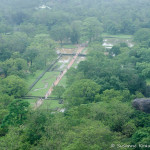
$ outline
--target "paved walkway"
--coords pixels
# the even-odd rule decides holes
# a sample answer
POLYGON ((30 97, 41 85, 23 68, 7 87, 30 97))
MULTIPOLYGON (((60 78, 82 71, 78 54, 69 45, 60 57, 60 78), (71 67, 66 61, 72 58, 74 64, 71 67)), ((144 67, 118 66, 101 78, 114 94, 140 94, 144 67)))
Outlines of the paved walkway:
MULTIPOLYGON (((85 47, 78 47, 78 49, 75 56, 73 58, 70 62, 65 70, 61 71, 60 75, 57 77, 55 81, 51 86, 45 95, 45 99, 49 98, 47 97, 50 96, 52 92, 54 87, 57 86, 62 78, 74 63, 78 56, 82 51, 85 47)), ((40 99, 36 102, 35 106, 35 110, 37 108, 43 103, 44 99, 40 99)))

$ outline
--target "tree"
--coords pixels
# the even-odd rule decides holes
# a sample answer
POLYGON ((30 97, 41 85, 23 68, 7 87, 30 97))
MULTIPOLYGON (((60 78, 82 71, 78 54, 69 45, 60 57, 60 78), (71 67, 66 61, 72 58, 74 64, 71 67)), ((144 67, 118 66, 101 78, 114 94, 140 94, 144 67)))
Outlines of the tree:
POLYGON ((55 88, 54 86, 53 93, 54 95, 60 99, 65 91, 65 88, 62 86, 56 86, 55 88))
POLYGON ((27 33, 19 32, 15 32, 14 34, 10 35, 8 35, 9 42, 7 41, 6 45, 8 49, 12 50, 13 52, 17 52, 15 51, 22 53, 24 52, 26 48, 29 44, 29 40, 27 35, 25 34, 27 33))
POLYGON ((6 109, 11 102, 13 101, 14 97, 12 96, 10 96, 6 94, 2 94, 0 90, 0 103, 2 107, 6 109))
POLYGON ((21 58, 17 58, 15 59, 12 58, 8 59, 5 61, 1 63, 0 62, 0 66, 4 73, 5 77, 9 76, 10 75, 16 75, 20 77, 25 77, 25 76, 27 69, 27 64, 25 60, 21 58))
POLYGON ((66 102, 67 105, 70 106, 77 106, 81 104, 85 104, 91 102, 93 102, 96 94, 98 94, 100 90, 100 86, 91 80, 87 79, 83 79, 73 83, 71 87, 64 93, 64 98, 66 102))
POLYGON ((150 140, 150 127, 145 128, 147 127, 140 129, 135 132, 132 137, 132 141, 130 141, 134 144, 138 144, 147 145, 148 142, 149 144, 150 140))
POLYGON ((35 48, 30 46, 30 48, 29 46, 24 54, 24 57, 27 61, 28 65, 30 62, 31 67, 33 63, 33 61, 36 57, 38 54, 38 50, 35 48))
POLYGON ((104 21, 104 26, 107 33, 114 34, 120 33, 120 24, 116 23, 115 22, 110 20, 111 21, 106 21, 106 24, 104 21))
POLYGON ((131 96, 129 91, 127 90, 122 91, 118 91, 113 89, 109 89, 111 90, 107 90, 103 91, 103 93, 99 95, 96 100, 97 101, 111 102, 112 101, 120 101, 124 102, 131 101, 131 96))
POLYGON ((62 26, 59 25, 55 26, 51 29, 50 34, 53 39, 57 41, 60 41, 61 45, 61 47, 64 40, 68 40, 68 39, 70 36, 70 32, 71 30, 69 26, 65 24, 61 25, 62 26))
POLYGON ((110 49, 110 53, 113 57, 114 54, 115 56, 121 53, 120 48, 119 46, 114 46, 110 49))
POLYGON ((109 150, 112 143, 116 143, 116 135, 110 131, 108 127, 103 125, 101 122, 92 121, 86 120, 86 122, 83 122, 85 123, 78 126, 74 127, 74 130, 70 130, 66 133, 65 137, 65 141, 63 145, 63 148, 66 150, 72 150, 76 149, 81 150, 103 150, 101 149, 109 150))
POLYGON ((25 52, 27 45, 28 47, 29 41, 28 37, 25 33, 19 32, 14 32, 16 33, 6 35, 2 35, 0 39, 1 44, 0 47, 0 60, 5 61, 3 60, 9 59, 14 52, 18 52, 22 54, 24 52, 25 52))
POLYGON ((137 90, 138 91, 142 93, 144 93, 146 86, 146 84, 144 80, 142 80, 142 77, 140 77, 136 70, 131 66, 126 67, 128 66, 125 67, 119 70, 119 72, 116 72, 118 75, 121 81, 124 82, 124 86, 128 89, 129 89, 130 92, 134 94, 137 90))
POLYGON ((141 76, 143 76, 143 78, 150 78, 150 64, 146 62, 141 63, 137 62, 136 67, 141 76))
POLYGON ((119 101, 112 101, 108 103, 104 102, 101 102, 93 104, 92 103, 91 110, 91 118, 101 121, 104 125, 109 126, 112 131, 118 132, 122 132, 123 128, 123 125, 129 121, 130 121, 130 118, 133 114, 133 110, 131 106, 127 103, 123 103, 119 101))
POLYGON ((16 12, 11 14, 11 16, 12 22, 18 25, 19 25, 24 22, 24 20, 28 18, 27 14, 26 14, 22 11, 18 12, 16 12))
POLYGON ((101 24, 98 20, 97 18, 93 17, 88 17, 90 18, 86 18, 83 22, 83 33, 85 37, 88 37, 86 38, 90 41, 89 42, 96 40, 100 40, 100 37, 102 32, 102 28, 101 24))
POLYGON ((64 114, 65 116, 66 121, 69 126, 72 126, 70 127, 81 125, 79 124, 83 123, 83 119, 87 119, 89 116, 91 112, 91 110, 88 104, 82 104, 79 106, 75 106, 71 108, 66 110, 64 114))
POLYGON ((26 150, 30 148, 30 145, 27 140, 24 134, 25 130, 21 127, 10 127, 9 132, 4 136, 0 138, 0 144, 1 150, 9 149, 10 150, 18 149, 22 150, 22 149, 26 150))
POLYGON ((47 117, 46 119, 46 114, 40 111, 36 111, 32 113, 32 119, 29 115, 28 121, 26 133, 27 138, 28 142, 32 145, 33 144, 37 144, 38 142, 42 137, 43 133, 45 133, 46 121, 47 117))
POLYGON ((145 47, 150 47, 150 39, 149 41, 150 37, 150 29, 142 28, 144 29, 139 29, 134 35, 134 39, 135 41, 140 43, 145 47))
POLYGON ((33 37, 37 34, 47 34, 48 32, 48 27, 46 25, 38 24, 28 23, 24 23, 20 25, 19 28, 20 31, 26 33, 29 37, 33 37))
POLYGON ((2 80, 2 92, 8 94, 10 96, 14 96, 15 98, 20 97, 25 95, 27 91, 26 82, 22 79, 16 76, 12 75, 10 76, 9 76, 6 78, 2 80))
POLYGON ((14 100, 9 106, 9 113, 4 119, 2 123, 2 127, 4 127, 8 125, 19 125, 23 124, 23 121, 27 119, 27 115, 29 110, 28 107, 29 107, 29 103, 22 100, 14 100))
POLYGON ((125 19, 121 20, 120 32, 124 34, 134 34, 134 33, 137 29, 136 24, 135 24, 128 19, 125 19))
POLYGON ((128 121, 130 122, 125 123, 122 127, 122 133, 128 137, 130 137, 134 134, 137 129, 133 120, 128 121))
POLYGON ((0 33, 8 33, 12 31, 12 27, 4 22, 0 22, 0 33))
POLYGON ((67 83, 67 87, 70 87, 74 82, 79 80, 84 79, 84 77, 83 72, 80 72, 76 69, 72 67, 73 68, 70 68, 66 74, 67 78, 66 85, 67 83), (75 74, 76 74, 76 75, 75 76, 75 74))
POLYGON ((35 36, 31 44, 27 47, 27 51, 26 51, 24 56, 27 61, 37 69, 41 69, 52 62, 56 56, 55 45, 54 41, 50 38, 48 34, 39 34, 35 36))
POLYGON ((71 37, 71 41, 73 44, 77 43, 78 44, 80 39, 81 33, 81 26, 82 22, 80 21, 74 21, 71 25, 71 35, 70 39, 71 37))

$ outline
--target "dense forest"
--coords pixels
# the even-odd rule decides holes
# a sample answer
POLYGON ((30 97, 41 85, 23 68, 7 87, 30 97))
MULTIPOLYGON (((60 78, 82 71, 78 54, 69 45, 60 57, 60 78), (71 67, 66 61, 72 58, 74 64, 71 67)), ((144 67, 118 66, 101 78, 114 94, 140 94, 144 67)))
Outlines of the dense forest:
POLYGON ((111 150, 121 149, 129 150, 145 150, 150 149, 150 113, 135 109, 132 105, 133 100, 139 98, 150 98, 150 0, 49 0, 0 0, 0 150, 111 150), (62 99, 65 110, 63 113, 49 109, 33 109, 28 101, 24 100, 22 97, 26 96, 29 90, 28 80, 31 76, 35 76, 37 71, 44 70, 58 58, 57 50, 65 45, 79 45, 88 42, 86 60, 80 62, 77 67, 69 69, 66 75, 66 86, 62 87, 58 86, 54 91, 58 97, 62 99), (125 43, 120 43, 113 46, 110 50, 102 46, 104 37, 112 35, 117 37, 130 35, 135 46, 130 47, 125 43))

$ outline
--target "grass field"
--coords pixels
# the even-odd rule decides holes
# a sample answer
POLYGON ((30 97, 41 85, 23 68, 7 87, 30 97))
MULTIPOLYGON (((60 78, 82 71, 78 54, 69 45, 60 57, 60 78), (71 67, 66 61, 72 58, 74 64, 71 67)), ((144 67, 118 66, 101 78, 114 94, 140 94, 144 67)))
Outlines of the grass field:
POLYGON ((62 108, 63 106, 63 104, 59 104, 59 101, 57 100, 44 100, 43 104, 38 108, 41 109, 49 109, 62 108))
POLYGON ((133 36, 131 35, 121 35, 123 34, 117 35, 112 35, 105 33, 103 33, 102 36, 103 38, 107 38, 105 37, 110 38, 116 38, 129 39, 133 38, 133 36))
POLYGON ((67 49, 72 49, 76 48, 76 46, 69 44, 71 45, 63 45, 62 48, 67 48, 65 49, 69 48, 67 49))
MULTIPOLYGON (((59 101, 57 100, 44 100, 43 104, 38 108, 41 109, 51 109, 62 108, 63 106, 63 104, 59 104, 59 101)), ((38 99, 25 99, 27 100, 22 100, 30 103, 30 107, 33 108, 34 108, 35 104, 37 100, 38 99)))
POLYGON ((59 72, 47 72, 42 78, 33 88, 28 94, 28 95, 33 96, 44 96, 52 84, 56 79, 56 77, 61 73, 59 72), (46 89, 45 86, 47 84, 48 82, 48 85, 46 89))
POLYGON ((62 86, 66 87, 66 81, 67 79, 65 74, 59 83, 58 86, 62 86))
POLYGON ((38 99, 24 99, 26 100, 22 100, 30 103, 30 107, 33 108, 37 100, 38 99))
POLYGON ((44 70, 38 70, 33 74, 35 75, 28 75, 26 79, 27 87, 29 88, 39 76, 43 71, 44 70))

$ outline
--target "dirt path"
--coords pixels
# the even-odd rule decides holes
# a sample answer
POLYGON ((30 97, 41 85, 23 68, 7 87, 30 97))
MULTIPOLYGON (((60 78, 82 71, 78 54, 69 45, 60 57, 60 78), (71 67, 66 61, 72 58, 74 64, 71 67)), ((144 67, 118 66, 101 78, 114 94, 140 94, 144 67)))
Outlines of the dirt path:
MULTIPOLYGON (((54 87, 58 85, 62 78, 74 63, 78 56, 82 51, 85 47, 78 47, 78 49, 75 56, 73 58, 68 65, 67 68, 62 71, 61 72, 60 74, 56 79, 49 89, 45 95, 45 99, 49 98, 47 97, 50 96, 52 92, 54 87)), ((37 108, 43 103, 44 99, 40 99, 36 102, 35 106, 35 110, 37 108)))

